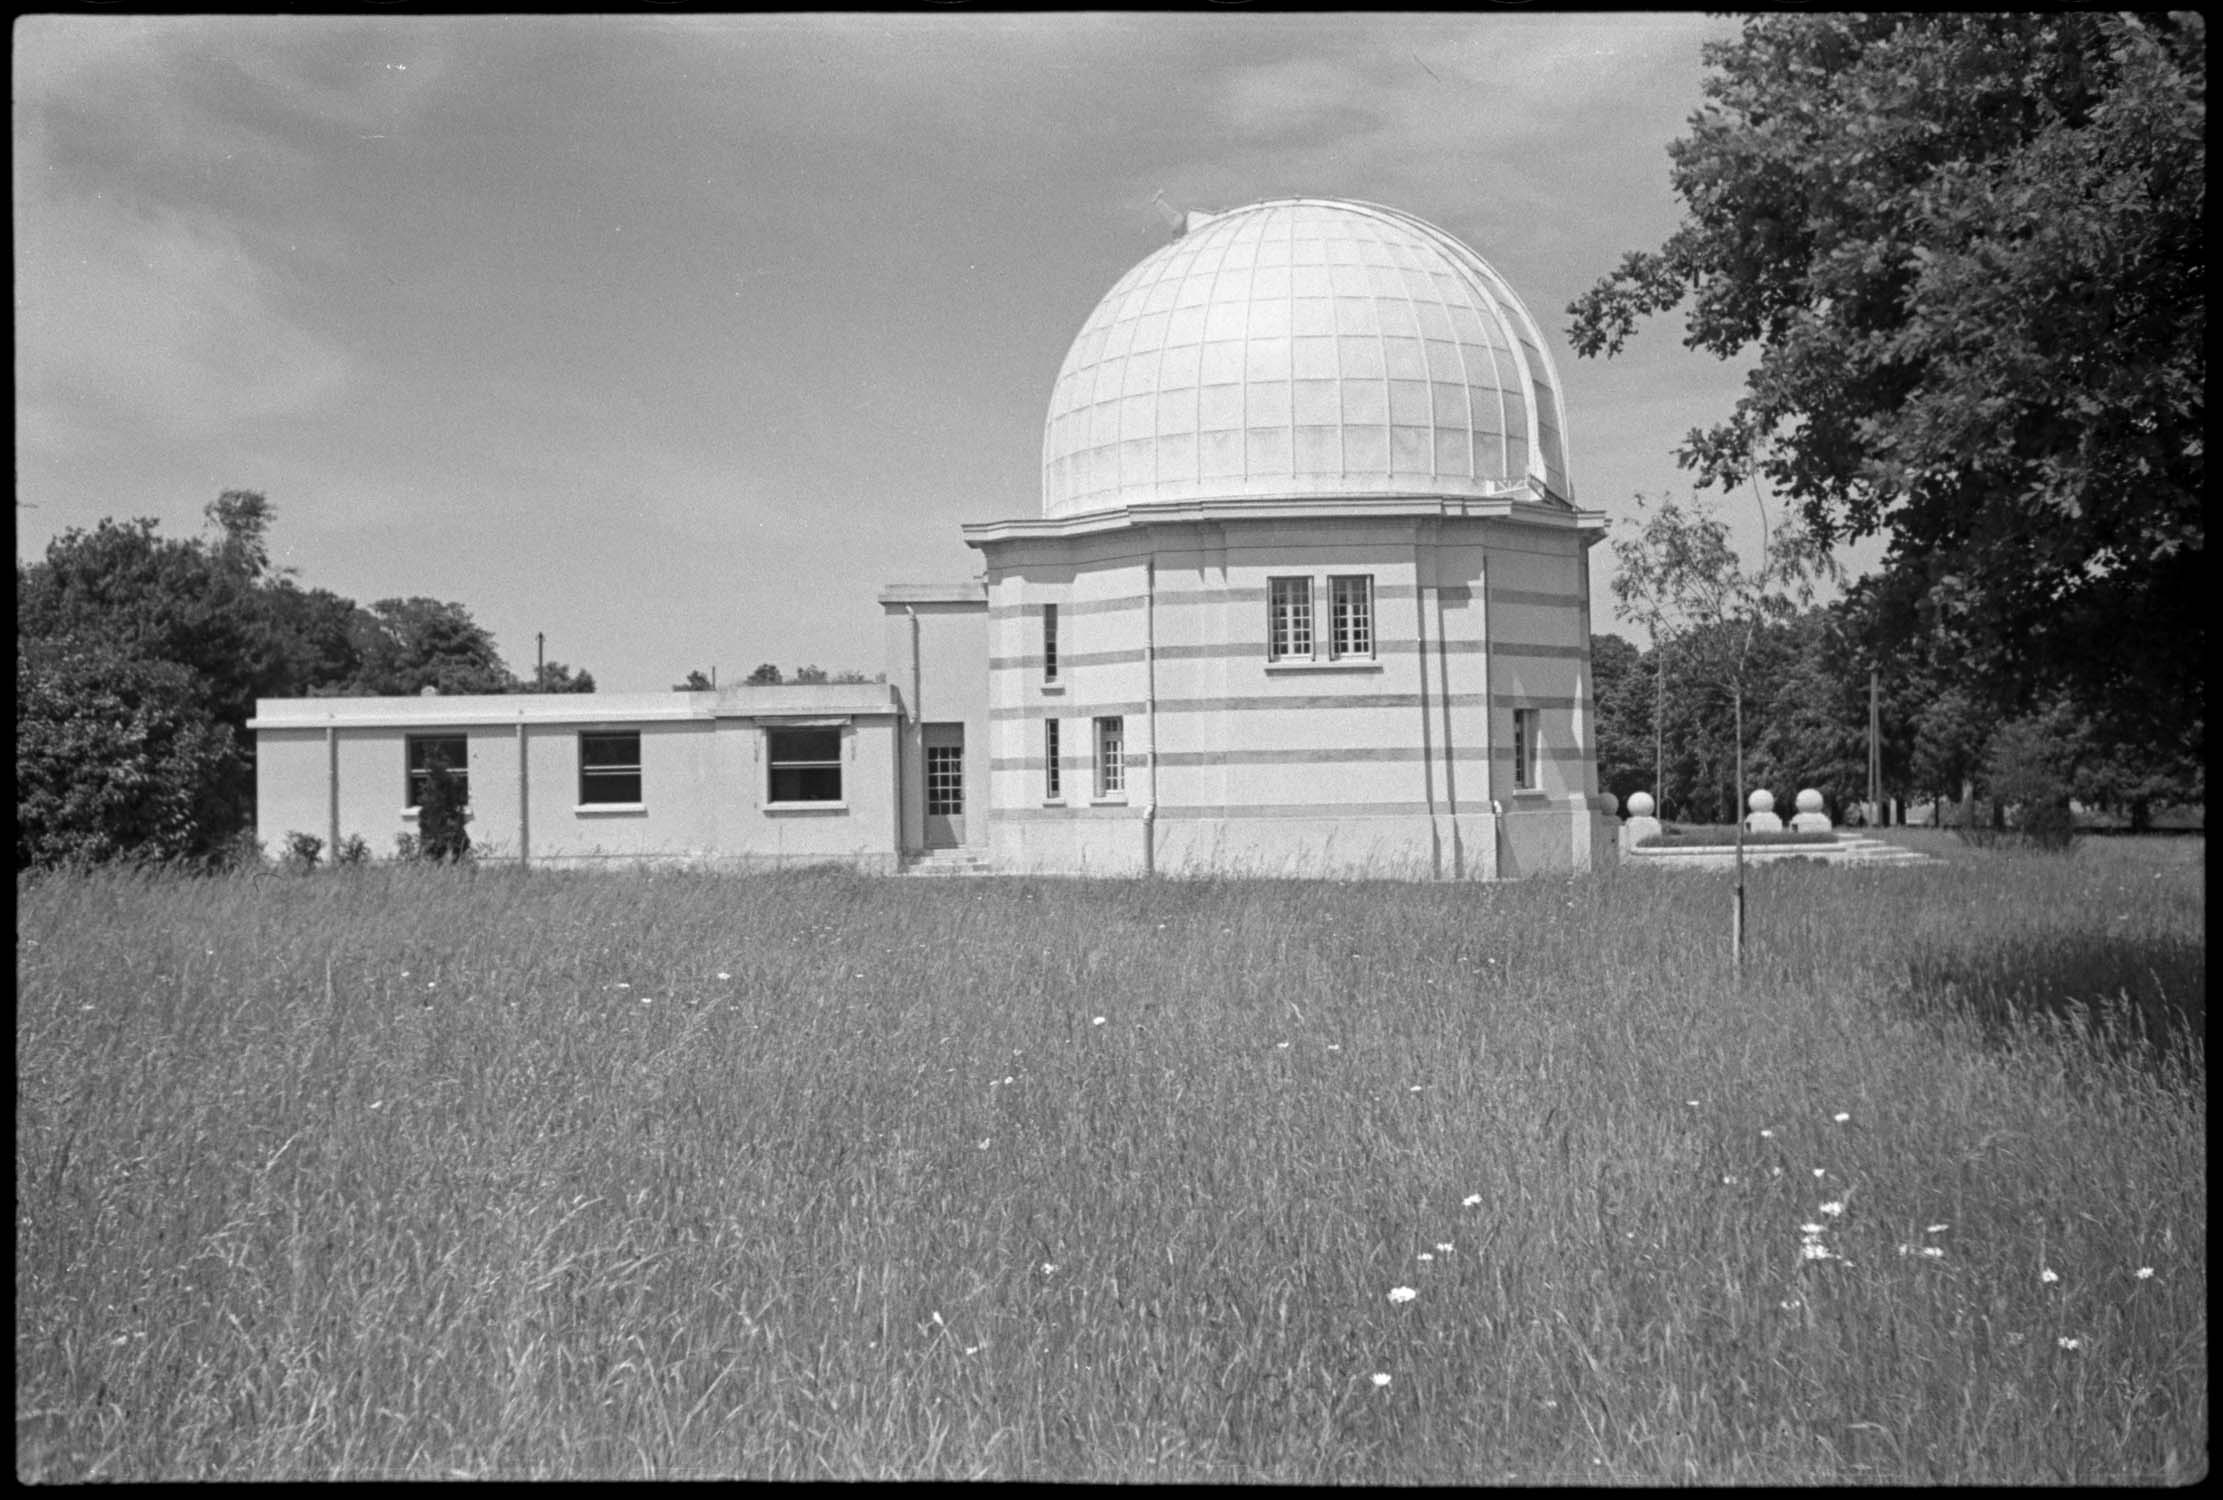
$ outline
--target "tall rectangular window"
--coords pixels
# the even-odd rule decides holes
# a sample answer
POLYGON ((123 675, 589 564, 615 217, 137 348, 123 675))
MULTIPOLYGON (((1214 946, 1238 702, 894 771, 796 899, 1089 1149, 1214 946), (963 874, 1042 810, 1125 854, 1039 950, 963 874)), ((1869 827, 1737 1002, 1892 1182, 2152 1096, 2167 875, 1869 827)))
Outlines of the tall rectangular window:
POLYGON ((1535 709, 1514 709, 1513 714, 1513 753, 1514 789, 1519 790, 1533 790, 1539 786, 1539 711, 1535 709))
POLYGON ((619 732, 584 732, 579 735, 580 805, 640 804, 643 800, 641 737, 638 731, 619 732))
POLYGON ((963 745, 928 745, 926 749, 927 813, 932 816, 961 816, 963 812, 963 745))
POLYGON ((406 737, 406 808, 415 809, 421 806, 424 782, 433 761, 436 757, 452 775, 461 802, 468 805, 468 772, 467 739, 464 735, 413 735, 406 737))
POLYGON ((1043 654, 1043 682, 1057 682, 1059 673, 1059 628, 1058 605, 1054 603, 1044 603, 1042 618, 1043 654))
POLYGON ((1124 794, 1123 717, 1099 717, 1094 721, 1096 758, 1095 793, 1098 798, 1124 794))
POLYGON ((1311 579, 1307 577, 1278 577, 1269 579, 1269 660, 1309 659, 1314 655, 1311 579))
POLYGON ((837 728, 771 729, 766 731, 766 757, 768 765, 768 803, 829 803, 842 801, 841 730, 837 728))
POLYGON ((1331 605, 1331 658, 1371 657, 1374 653, 1374 633, 1372 621, 1372 577, 1368 575, 1330 576, 1329 585, 1331 605))
POLYGON ((1044 719, 1044 739, 1045 773, 1044 794, 1047 799, 1060 799, 1062 795, 1061 760, 1061 721, 1055 718, 1044 719))

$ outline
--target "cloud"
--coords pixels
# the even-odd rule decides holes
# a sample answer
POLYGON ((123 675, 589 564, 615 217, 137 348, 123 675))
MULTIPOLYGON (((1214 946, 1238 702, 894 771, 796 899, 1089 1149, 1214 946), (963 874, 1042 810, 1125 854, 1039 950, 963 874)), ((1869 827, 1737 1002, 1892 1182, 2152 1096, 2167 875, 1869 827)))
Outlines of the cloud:
POLYGON ((80 433, 109 419, 148 424, 177 436, 207 436, 245 421, 313 408, 334 395, 349 378, 350 358, 290 314, 286 279, 256 261, 237 234, 206 217, 125 207, 105 198, 24 203, 17 204, 16 299, 19 436, 34 442, 46 434, 80 433))

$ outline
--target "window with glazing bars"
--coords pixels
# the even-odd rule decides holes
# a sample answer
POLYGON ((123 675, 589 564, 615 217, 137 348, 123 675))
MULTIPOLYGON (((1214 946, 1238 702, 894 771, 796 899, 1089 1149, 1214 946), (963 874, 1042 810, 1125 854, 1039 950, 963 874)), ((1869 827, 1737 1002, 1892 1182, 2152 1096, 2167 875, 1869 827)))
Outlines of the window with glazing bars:
POLYGON ((1310 577, 1277 577, 1270 579, 1269 634, 1269 660, 1308 659, 1314 655, 1311 586, 1310 577))
POLYGON ((1331 630, 1330 654, 1332 658, 1369 657, 1374 654, 1374 632, 1372 622, 1372 579, 1370 575, 1330 576, 1331 630))
POLYGON ((1060 732, 1062 722, 1055 718, 1044 719, 1045 798, 1057 799, 1062 796, 1060 732))
POLYGON ((1100 797, 1122 794, 1124 789, 1123 717, 1101 717, 1095 720, 1096 760, 1095 794, 1100 797))
POLYGON ((926 747, 927 809, 929 816, 958 816, 963 814, 963 747, 956 745, 926 747))
POLYGON ((1042 618, 1043 656, 1043 681, 1054 682, 1058 679, 1059 667, 1059 616, 1057 603, 1044 603, 1042 618))
POLYGON ((579 735, 580 803, 585 805, 638 804, 643 800, 641 737, 637 731, 627 732, 583 732, 579 735))
POLYGON ((1538 729, 1539 711, 1534 709, 1515 709, 1513 713, 1513 734, 1514 786, 1516 790, 1531 790, 1538 786, 1538 764, 1539 758, 1538 729))
POLYGON ((838 802, 842 799, 841 730, 837 728, 766 730, 766 756, 768 764, 768 803, 838 802))
POLYGON ((437 757, 451 774, 460 801, 468 805, 468 772, 467 737, 460 735, 406 736, 406 808, 415 809, 421 807, 424 782, 433 759, 437 757))

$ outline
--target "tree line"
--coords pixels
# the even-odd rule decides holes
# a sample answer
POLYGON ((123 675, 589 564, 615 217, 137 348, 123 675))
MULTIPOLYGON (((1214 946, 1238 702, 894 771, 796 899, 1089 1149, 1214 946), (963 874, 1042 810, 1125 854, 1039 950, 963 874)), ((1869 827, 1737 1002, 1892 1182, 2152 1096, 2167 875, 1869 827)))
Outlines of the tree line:
MULTIPOLYGON (((1802 788, 1822 791, 1832 816, 1843 823, 1868 796, 1871 666, 1875 672, 1878 766, 1883 798, 1931 805, 1935 817, 1991 820, 2009 807, 2065 809, 2071 800, 2118 815, 2139 831, 2161 810, 2204 804, 2204 763, 2189 740, 2159 741, 2117 731, 2059 688, 2022 712, 2001 717, 1966 666, 1936 652, 1877 653, 1870 607, 1857 588, 1850 597, 1759 622, 1745 659, 1745 793, 1765 787, 1786 810, 1802 788)), ((1663 817, 1710 825, 1735 821, 1744 803, 1734 776, 1732 686, 1723 664, 1739 650, 1738 621, 1700 626, 1644 649, 1613 632, 1591 635, 1599 786, 1623 801, 1639 790, 1655 795, 1663 817)))
POLYGON ((254 745, 246 726, 258 698, 595 691, 592 674, 554 661, 535 677, 520 677, 505 666, 491 635, 462 604, 418 597, 380 599, 366 606, 322 588, 304 588, 291 569, 272 566, 268 545, 275 509, 260 493, 231 489, 205 508, 203 535, 165 538, 153 519, 104 520, 91 531, 73 528, 51 542, 40 560, 17 564, 18 868, 122 859, 212 865, 238 854, 251 835, 254 812, 254 745))
MULTIPOLYGON (((1567 309, 1577 355, 1611 357, 1652 317, 1680 312, 1685 343, 1749 369, 1734 409, 1690 434, 1675 456, 1702 488, 1786 503, 1806 545, 1887 538, 1882 568, 1829 611, 1786 614, 1782 589, 1745 589, 1727 612, 1687 589, 1658 663, 1637 654, 1677 760, 1661 777, 1669 805, 1710 817, 1734 811, 1720 753, 1723 682, 1757 690, 1751 782, 1865 787, 1864 756, 1849 756, 1871 665, 1882 674, 1885 780, 1895 788, 1963 796, 1988 782, 2050 801, 2062 790, 2131 810, 2200 797, 2204 734, 2205 18, 2199 14, 2073 12, 1761 15, 1705 49, 1704 99, 1667 155, 1683 218, 1658 249, 1632 252, 1567 309)), ((1611 710, 1629 655, 1609 645, 1599 654, 1600 713, 1620 738, 1641 706, 1611 710)), ((1609 787, 1631 788, 1632 749, 1608 749, 1609 787)))

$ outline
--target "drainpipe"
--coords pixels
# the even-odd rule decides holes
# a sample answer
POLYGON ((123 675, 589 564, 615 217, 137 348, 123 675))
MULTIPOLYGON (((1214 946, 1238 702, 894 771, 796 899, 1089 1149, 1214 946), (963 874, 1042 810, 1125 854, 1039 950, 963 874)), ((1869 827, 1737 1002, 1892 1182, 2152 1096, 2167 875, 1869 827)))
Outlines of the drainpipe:
POLYGON ((523 710, 520 709, 516 728, 519 780, 518 836, 519 864, 521 869, 529 867, 529 767, 526 725, 523 710))
POLYGON ((1157 779, 1158 759, 1155 729, 1155 555, 1145 559, 1146 579, 1146 627, 1145 650, 1146 685, 1145 713, 1146 763, 1146 800, 1143 810, 1143 850, 1146 876, 1155 873, 1154 828, 1157 810, 1157 779))
MULTIPOLYGON (((910 764, 905 769, 903 784, 904 805, 899 843, 908 845, 910 836, 909 816, 913 783, 912 772, 917 772, 921 779, 918 784, 923 790, 923 716, 921 704, 921 643, 920 624, 914 607, 906 604, 905 611, 909 621, 911 657, 911 685, 910 764)), ((922 822, 919 849, 924 848, 922 822)))
POLYGON ((336 861, 341 837, 340 830, 339 768, 337 748, 336 726, 328 715, 326 738, 328 769, 328 847, 336 861))

